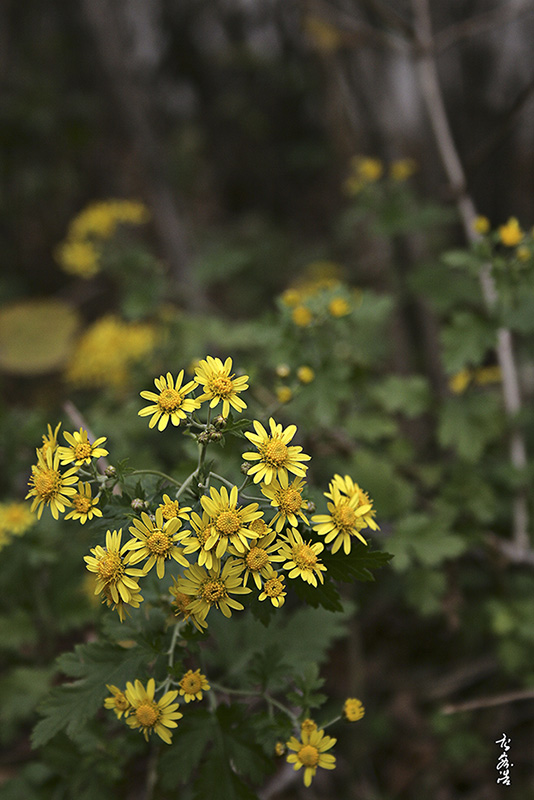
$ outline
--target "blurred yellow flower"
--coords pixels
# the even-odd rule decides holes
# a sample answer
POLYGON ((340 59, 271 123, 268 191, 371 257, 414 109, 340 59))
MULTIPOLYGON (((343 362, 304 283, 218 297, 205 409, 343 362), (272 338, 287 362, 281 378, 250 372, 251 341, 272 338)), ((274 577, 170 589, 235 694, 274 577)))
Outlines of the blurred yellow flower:
POLYGON ((351 308, 350 305, 346 299, 341 297, 338 297, 331 300, 328 305, 328 309, 331 315, 338 318, 344 316, 345 316, 351 312, 351 308))
POLYGON ((64 272, 86 279, 90 278, 97 274, 100 270, 99 253, 93 242, 84 240, 67 240, 56 248, 55 258, 64 272))
POLYGON ((284 404, 288 403, 291 399, 293 395, 291 388, 287 386, 281 386, 276 388, 276 394, 277 398, 280 403, 284 404))
POLYGON ((312 320, 312 314, 306 306, 300 305, 295 307, 292 313, 292 319, 295 324, 300 327, 305 327, 309 325, 312 320))
POLYGON ((343 712, 346 719, 350 722, 358 721, 363 717, 365 713, 365 709, 361 701, 355 698, 346 698, 343 708, 343 712))
POLYGON ((417 168, 415 160, 408 158, 397 160, 391 163, 389 171, 391 179, 400 182, 406 180, 413 175, 417 168))
POLYGON ((449 383, 449 387, 451 391, 455 394, 462 394, 466 389, 470 382, 472 376, 472 372, 466 368, 465 368, 460 371, 450 378, 449 383))
POLYGON ((306 365, 301 365, 297 370, 297 377, 300 382, 304 384, 308 384, 312 382, 315 378, 315 374, 314 370, 310 367, 306 365))
POLYGON ((490 222, 488 218, 484 216, 480 215, 475 218, 472 224, 472 227, 474 231, 482 235, 484 235, 488 233, 490 229, 490 222))
POLYGON ((501 242, 506 246, 513 247, 517 245, 522 240, 524 233, 521 228, 518 221, 515 217, 511 217, 506 224, 499 227, 498 229, 501 242))

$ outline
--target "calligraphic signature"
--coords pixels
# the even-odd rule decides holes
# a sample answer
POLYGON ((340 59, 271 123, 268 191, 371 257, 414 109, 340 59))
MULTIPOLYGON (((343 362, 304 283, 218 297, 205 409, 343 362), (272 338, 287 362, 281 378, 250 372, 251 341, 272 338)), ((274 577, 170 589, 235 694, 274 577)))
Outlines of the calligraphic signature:
POLYGON ((513 767, 513 763, 508 759, 508 752, 510 749, 510 744, 511 740, 504 732, 502 738, 494 742, 502 747, 496 766, 499 775, 495 781, 499 784, 510 786, 511 785, 510 772, 510 768, 513 767))

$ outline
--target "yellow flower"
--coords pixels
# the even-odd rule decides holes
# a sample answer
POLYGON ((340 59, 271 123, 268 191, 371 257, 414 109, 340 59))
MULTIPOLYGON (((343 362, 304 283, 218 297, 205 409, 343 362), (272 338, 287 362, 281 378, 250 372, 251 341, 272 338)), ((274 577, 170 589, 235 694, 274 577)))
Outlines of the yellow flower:
POLYGON ((211 532, 204 546, 207 551, 216 545, 215 556, 219 559, 223 556, 229 543, 240 553, 244 553, 247 546, 247 539, 258 537, 247 527, 252 521, 261 517, 263 512, 258 511, 258 503, 252 503, 242 508, 237 506, 238 500, 238 490, 236 486, 231 487, 230 496, 224 485, 219 492, 214 488, 210 487, 210 497, 202 496, 200 500, 203 509, 209 517, 211 522, 211 532))
POLYGON ((276 388, 276 394, 277 398, 280 403, 284 404, 288 403, 291 399, 293 395, 291 388, 286 386, 281 386, 276 388))
POLYGON ((71 519, 79 520, 82 525, 88 520, 92 520, 93 516, 102 517, 102 511, 96 507, 98 501, 98 497, 92 499, 92 492, 90 483, 84 483, 80 481, 78 484, 78 492, 70 499, 74 508, 65 517, 66 520, 71 519))
POLYGON ((346 299, 341 297, 336 297, 331 300, 328 305, 328 310, 331 315, 338 318, 348 315, 351 311, 351 307, 346 299))
POLYGON ((327 569, 318 559, 318 555, 324 549, 324 545, 320 543, 305 542, 297 529, 293 528, 287 528, 287 535, 282 537, 282 542, 277 555, 273 556, 271 560, 284 562, 283 568, 290 571, 287 577, 292 578, 299 577, 317 588, 317 577, 321 583, 325 582, 321 573, 327 569))
POLYGON ((379 528, 373 518, 374 513, 371 502, 366 493, 362 491, 358 485, 353 483, 349 476, 342 477, 336 475, 329 485, 329 492, 324 494, 326 498, 333 501, 326 504, 330 513, 325 515, 315 515, 311 521, 317 523, 313 527, 321 536, 325 535, 325 543, 327 544, 333 541, 332 552, 337 552, 343 544, 345 554, 350 554, 352 537, 356 536, 362 543, 368 544, 359 531, 368 526, 374 530, 379 528))
POLYGON ((204 392, 198 398, 199 403, 210 399, 210 409, 215 407, 222 401, 222 416, 227 417, 230 412, 230 406, 240 413, 247 406, 237 394, 248 389, 248 376, 244 375, 236 378, 231 374, 232 366, 232 360, 229 356, 224 363, 218 358, 207 356, 205 360, 201 360, 195 371, 195 379, 197 383, 204 387, 204 392))
POLYGON ((312 382, 315 378, 315 374, 314 370, 310 367, 306 365, 301 365, 297 370, 297 377, 300 382, 304 384, 308 384, 312 382))
POLYGON ((98 545, 90 551, 93 555, 84 557, 87 569, 91 572, 96 574, 95 594, 104 594, 108 604, 113 603, 119 607, 119 617, 123 606, 119 602, 135 606, 137 596, 141 602, 138 583, 135 578, 143 575, 143 571, 128 568, 126 564, 125 555, 129 549, 129 542, 121 547, 122 529, 115 531, 106 531, 106 547, 98 545))
POLYGON ((111 238, 115 232, 118 225, 122 223, 133 225, 145 224, 149 218, 148 209, 140 202, 128 200, 108 200, 93 203, 89 205, 80 212, 70 224, 68 233, 69 237, 84 239, 89 236, 105 239, 111 238))
POLYGON ((410 158, 395 160, 390 166, 390 176, 393 180, 401 182, 412 176, 417 169, 416 161, 410 158))
POLYGON ((284 755, 286 751, 286 747, 285 746, 282 742, 278 741, 275 745, 275 755, 280 756, 284 755))
POLYGON ((269 419, 270 435, 258 421, 254 420, 255 433, 246 431, 244 435, 257 447, 257 452, 246 452, 241 455, 247 461, 257 461, 258 463, 250 467, 247 474, 252 477, 255 483, 262 481, 266 484, 270 484, 275 477, 280 478, 281 474, 287 477, 288 471, 304 478, 308 467, 301 462, 310 460, 310 456, 302 452, 302 447, 289 445, 297 430, 296 425, 290 425, 285 430, 271 418, 269 419))
POLYGON ((106 688, 111 692, 112 696, 105 699, 104 702, 105 709, 113 710, 119 720, 124 715, 126 719, 132 708, 124 692, 115 686, 106 684, 106 688))
POLYGON ((293 309, 292 314, 292 319, 295 324, 299 327, 307 327, 312 320, 312 314, 306 306, 302 305, 298 305, 293 309))
POLYGON ((522 240, 524 233, 521 229, 518 220, 512 216, 506 224, 499 227, 498 230, 501 242, 506 246, 513 247, 517 245, 522 240))
POLYGON ((99 319, 83 333, 76 346, 68 364, 65 375, 67 381, 77 387, 97 388, 101 386, 121 387, 125 385, 132 365, 142 359, 155 348, 158 336, 157 330, 152 324, 142 323, 127 323, 112 315, 108 315, 99 319))
POLYGON ((281 300, 283 304, 287 306, 292 308, 298 305, 301 300, 301 294, 296 288, 290 288, 285 290, 281 296, 281 300))
POLYGON ((57 450, 53 453, 49 448, 44 455, 37 449, 38 464, 32 466, 32 473, 28 483, 30 489, 25 499, 33 497, 31 508, 32 513, 37 509, 37 515, 40 520, 45 505, 49 506, 53 517, 58 520, 59 512, 63 513, 66 506, 72 506, 70 498, 77 491, 72 485, 78 481, 76 468, 72 468, 61 473, 59 469, 59 455, 57 450))
POLYGON ((190 606, 193 601, 191 596, 184 593, 179 590, 176 578, 173 578, 173 585, 169 588, 169 592, 173 598, 171 603, 175 608, 175 616, 183 616, 186 622, 191 621, 201 633, 207 627, 207 623, 196 614, 191 611, 190 606))
POLYGON ((283 378, 284 378, 288 377, 291 371, 290 367, 286 363, 282 363, 277 365, 275 371, 278 377, 283 378))
POLYGON ((490 229, 490 222, 488 218, 484 216, 477 216, 472 223, 472 227, 475 232, 484 235, 488 233, 490 229))
POLYGON ((186 398, 188 394, 196 388, 196 381, 191 381, 182 386, 184 370, 180 370, 175 383, 172 375, 169 371, 166 376, 161 375, 153 381, 160 394, 149 391, 140 391, 140 396, 145 399, 150 400, 154 403, 142 409, 137 413, 143 417, 152 415, 148 427, 153 428, 157 423, 159 431, 164 431, 170 420, 174 426, 178 426, 181 420, 186 418, 187 414, 200 407, 200 401, 186 398))
POLYGON ((106 437, 97 438, 92 444, 89 440, 87 431, 80 428, 79 432, 75 431, 72 435, 68 432, 64 432, 63 436, 69 444, 69 447, 61 446, 58 449, 61 465, 72 463, 77 467, 90 463, 92 458, 98 458, 108 456, 108 451, 100 445, 106 442, 106 437))
POLYGON ((200 672, 200 668, 195 671, 188 670, 179 682, 180 689, 179 694, 184 697, 186 703, 196 700, 202 700, 203 696, 203 691, 207 691, 211 688, 207 680, 205 675, 200 672))
POLYGON ((278 543, 273 543, 276 537, 276 531, 272 531, 250 543, 250 547, 243 554, 231 547, 228 549, 232 556, 236 556, 236 560, 241 566, 241 570, 244 571, 243 582, 243 586, 247 586, 249 576, 252 575, 255 584, 259 591, 262 589, 262 578, 269 578, 272 572, 271 561, 271 557, 278 549, 278 543))
POLYGON ((39 449, 44 456, 49 449, 53 454, 58 447, 57 443, 57 439, 58 433, 62 423, 60 421, 53 432, 50 424, 47 424, 48 432, 42 436, 43 441, 43 445, 39 449))
POLYGON ((210 518, 204 510, 201 517, 195 512, 191 513, 190 523, 193 530, 188 532, 189 535, 183 539, 182 544, 184 547, 184 554, 188 555, 195 552, 200 551, 196 562, 201 566, 205 566, 209 569, 214 568, 219 566, 219 561, 212 549, 207 549, 206 544, 212 532, 212 523, 210 518))
POLYGON ((227 617, 231 617, 231 609, 238 610, 243 610, 244 606, 228 595, 233 594, 245 594, 250 593, 250 589, 241 585, 240 570, 234 559, 229 558, 225 563, 221 571, 219 567, 207 570, 199 565, 193 565, 184 571, 184 575, 177 579, 176 584, 178 591, 194 598, 187 608, 203 622, 213 606, 217 608, 227 617))
POLYGON ((130 714, 125 722, 133 729, 140 728, 147 742, 149 734, 155 732, 165 743, 170 744, 172 735, 168 729, 177 727, 177 720, 184 716, 178 710, 179 704, 173 702, 179 694, 177 690, 169 691, 157 701, 154 699, 155 689, 155 679, 150 678, 145 689, 140 681, 136 680, 134 685, 128 681, 126 685, 126 697, 131 706, 130 714))
POLYGON ((309 732, 301 731, 301 741, 292 736, 286 744, 289 750, 296 751, 287 756, 287 762, 293 764, 296 771, 304 766, 304 786, 309 787, 318 767, 326 769, 335 769, 335 756, 326 752, 334 746, 337 740, 325 734, 323 730, 316 730, 309 732))
POLYGON ((183 566, 188 566, 189 562, 183 555, 183 549, 178 547, 177 543, 187 535, 188 531, 178 531, 181 521, 176 517, 165 522, 161 508, 157 508, 155 514, 155 521, 154 523, 146 512, 141 512, 141 520, 133 518, 133 527, 128 528, 134 538, 127 543, 130 552, 127 558, 128 564, 135 564, 142 560, 147 559, 142 573, 147 574, 155 564, 158 578, 163 579, 165 572, 165 561, 171 558, 183 566))
POLYGON ((450 378, 449 383, 449 387, 451 391, 455 394, 461 394, 465 391, 471 380, 472 376, 472 371, 466 368, 465 368, 460 371, 450 378))
POLYGON ((26 503, 13 501, 0 503, 0 532, 9 536, 21 536, 36 523, 35 517, 28 508, 26 503))
POLYGON ((276 574, 273 570, 266 579, 264 583, 262 592, 259 596, 259 600, 262 601, 266 599, 270 599, 273 606, 277 608, 282 606, 285 602, 286 595, 284 581, 284 576, 276 574))
POLYGON ((271 524, 275 524, 275 530, 279 533, 287 522, 295 528, 298 524, 297 516, 308 524, 308 518, 302 513, 302 509, 306 508, 307 504, 302 497, 302 492, 305 482, 302 478, 295 478, 290 485, 287 474, 281 474, 279 479, 274 478, 269 485, 262 484, 261 488, 262 494, 271 500, 271 506, 277 509, 277 513, 271 521, 271 524))
POLYGON ((85 279, 88 279, 100 272, 99 252, 92 241, 80 240, 67 240, 57 247, 55 255, 57 261, 62 269, 67 273, 72 274, 85 279))
POLYGON ((361 701, 355 698, 346 698, 343 708, 343 712, 346 719, 351 722, 357 721, 364 717, 365 709, 361 701))
POLYGON ((309 734, 317 730, 318 726, 312 719, 307 718, 301 722, 301 733, 305 732, 309 734))
POLYGON ((175 518, 186 520, 189 520, 189 512, 191 511, 191 507, 186 507, 180 506, 178 500, 172 500, 167 494, 163 494, 163 502, 159 507, 162 513, 163 519, 168 520, 175 518))
POLYGON ((380 179, 383 173, 384 169, 382 162, 379 159, 359 156, 356 156, 351 159, 351 166, 355 174, 355 176, 366 183, 370 183, 375 182, 380 179))
POLYGON ((516 248, 516 257, 521 261, 528 261, 531 257, 531 251, 527 246, 523 245, 516 248))
POLYGON ((494 364, 494 366, 479 368, 475 371, 474 379, 476 384, 481 385, 486 385, 494 383, 500 383, 502 379, 502 374, 500 366, 494 364))
POLYGON ((304 30, 315 48, 321 52, 328 53, 335 51, 342 45, 343 36, 340 30, 322 18, 310 14, 305 16, 303 24, 304 30))

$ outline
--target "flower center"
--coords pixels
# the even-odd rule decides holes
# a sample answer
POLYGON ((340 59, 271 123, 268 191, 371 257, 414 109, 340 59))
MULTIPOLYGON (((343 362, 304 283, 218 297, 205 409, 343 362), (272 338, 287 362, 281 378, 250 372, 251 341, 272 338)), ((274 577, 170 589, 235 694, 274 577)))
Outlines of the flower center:
POLYGON ((181 407, 183 400, 182 395, 174 389, 168 388, 162 390, 158 402, 160 409, 167 414, 171 414, 181 407))
POLYGON ((343 505, 337 508, 332 515, 332 518, 337 528, 343 531, 350 531, 354 529, 356 521, 356 515, 353 509, 348 505, 343 505))
POLYGON ((245 561, 248 568, 254 571, 259 571, 269 562, 269 556, 263 548, 259 547, 252 547, 246 556, 245 561))
POLYGON ((197 675, 193 674, 185 677, 180 681, 180 687, 186 692, 191 694, 195 694, 200 691, 202 687, 202 683, 201 678, 197 675))
POLYGON ((85 514, 91 509, 91 500, 87 497, 83 495, 77 494, 73 499, 73 504, 77 512, 85 514))
POLYGON ((310 546, 304 543, 303 544, 299 544, 293 548, 292 556, 293 560, 300 569, 306 569, 313 568, 317 562, 317 557, 310 546))
POLYGON ((120 695, 115 695, 114 700, 114 704, 116 708, 120 710, 127 710, 130 704, 125 695, 121 693, 120 695))
POLYGON ((144 727, 153 727, 159 718, 160 713, 156 703, 146 700, 135 710, 135 715, 140 724, 144 727))
POLYGON ((237 533, 241 527, 241 522, 238 513, 234 510, 225 510, 218 515, 215 526, 220 535, 229 536, 237 533))
POLYGON ((171 604, 176 605, 181 613, 185 613, 191 601, 191 597, 177 590, 174 594, 174 598, 171 604))
POLYGON ((219 600, 226 595, 226 587, 223 581, 219 579, 209 579, 202 584, 200 593, 202 598, 211 605, 215 604, 219 600))
POLYGON ((298 758, 303 765, 307 767, 311 767, 316 766, 319 760, 319 752, 317 748, 311 745, 305 745, 301 747, 298 753, 298 758))
POLYGON ((157 530, 150 535, 147 540, 147 547, 153 554, 160 555, 167 555, 173 545, 173 542, 167 533, 157 530))
POLYGON ((61 473, 57 470, 47 468, 38 471, 33 477, 33 482, 38 496, 45 500, 49 500, 60 494, 61 486, 61 473))
POLYGON ((98 561, 97 568, 97 572, 99 576, 104 583, 108 583, 114 581, 118 581, 124 573, 124 566, 121 558, 119 554, 114 552, 106 552, 104 556, 98 561))
POLYGON ((92 445, 88 442, 81 442, 75 445, 74 451, 74 455, 76 460, 85 460, 91 458, 92 452, 92 445))
POLYGON ((284 587, 282 581, 279 577, 276 576, 268 579, 265 583, 263 589, 265 593, 268 597, 278 597, 283 591, 284 587))
POLYGON ((278 439, 270 439, 264 446, 262 449, 262 454, 264 459, 270 466, 277 467, 281 467, 287 462, 288 454, 288 448, 283 442, 278 439))
POLYGON ((169 520, 178 517, 179 507, 179 503, 176 501, 172 501, 161 506, 162 515, 165 520, 169 520))
POLYGON ((223 375, 219 375, 208 380, 207 388, 213 395, 222 398, 228 398, 232 393, 234 388, 232 380, 227 376, 223 375))
POLYGON ((295 513, 302 507, 302 497, 300 492, 293 488, 289 488, 282 491, 277 495, 278 508, 285 513, 295 513))

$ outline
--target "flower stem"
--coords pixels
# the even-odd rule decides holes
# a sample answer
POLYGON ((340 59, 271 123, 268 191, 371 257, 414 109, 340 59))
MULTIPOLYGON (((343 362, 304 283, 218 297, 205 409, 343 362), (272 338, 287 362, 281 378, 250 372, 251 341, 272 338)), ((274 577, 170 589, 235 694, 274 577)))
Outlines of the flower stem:
POLYGON ((166 474, 156 470, 136 470, 130 473, 131 476, 142 474, 150 474, 158 476, 175 485, 179 487, 184 486, 182 484, 166 474))

